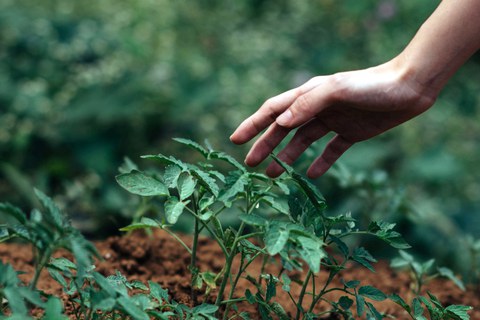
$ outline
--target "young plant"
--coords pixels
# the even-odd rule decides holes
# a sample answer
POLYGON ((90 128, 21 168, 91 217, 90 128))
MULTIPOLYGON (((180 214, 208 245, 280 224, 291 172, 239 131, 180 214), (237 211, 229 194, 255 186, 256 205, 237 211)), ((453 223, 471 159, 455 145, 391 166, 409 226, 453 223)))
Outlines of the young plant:
POLYGON ((465 287, 462 281, 454 275, 453 271, 445 267, 436 267, 436 273, 433 269, 436 260, 431 259, 423 263, 416 261, 414 257, 408 253, 402 250, 399 250, 400 256, 392 260, 391 267, 399 269, 408 269, 413 281, 413 291, 416 295, 420 295, 422 290, 423 285, 435 278, 442 277, 449 279, 463 291, 465 291, 465 287))
POLYGON ((295 319, 313 319, 328 313, 337 313, 348 319, 365 316, 375 319, 382 319, 383 315, 377 311, 372 302, 386 300, 388 295, 369 285, 361 286, 358 280, 344 281, 342 287, 334 284, 339 272, 347 268, 352 261, 372 271, 375 259, 364 247, 348 248, 344 238, 360 235, 372 235, 399 249, 406 249, 410 247, 394 229, 395 224, 378 221, 371 222, 365 230, 357 229, 355 220, 349 214, 330 216, 325 213, 325 200, 316 187, 289 166, 274 158, 287 172, 281 179, 271 179, 262 174, 249 172, 239 163, 229 155, 186 139, 174 139, 178 142, 195 150, 204 158, 204 162, 188 163, 174 157, 160 154, 141 157, 154 160, 163 165, 163 170, 147 173, 134 169, 116 176, 118 183, 129 192, 144 197, 142 203, 163 213, 158 219, 144 217, 121 230, 127 231, 146 228, 158 228, 164 230, 174 237, 191 255, 190 265, 193 303, 197 303, 196 289, 206 284, 206 298, 214 290, 216 294, 215 305, 218 309, 216 315, 225 319, 241 318, 248 319, 248 315, 238 309, 237 303, 245 301, 256 305, 262 319, 271 319, 273 315, 282 319, 290 317, 275 299, 279 287, 286 292, 296 307, 295 319), (224 256, 224 267, 217 274, 209 270, 200 273, 197 264, 198 238, 201 232, 206 232, 216 241, 224 256), (193 218, 193 243, 190 247, 170 229, 185 212, 193 218), (291 281, 287 273, 295 269, 307 272, 305 278, 300 280, 300 295, 294 296, 290 290, 291 281), (278 275, 266 273, 270 257, 280 257, 282 266, 278 275), (227 225, 221 221, 227 213, 238 215, 240 222, 237 228, 227 225), (246 269, 257 259, 261 261, 262 267, 259 277, 251 276, 246 269), (318 288, 314 279, 322 267, 330 274, 325 282, 318 288), (243 292, 237 292, 237 285, 242 277, 250 282, 253 288, 243 292), (337 301, 331 301, 326 297, 332 291, 341 291, 344 295, 337 301), (319 303, 328 305, 325 312, 314 313, 319 303), (222 172, 219 163, 231 165, 232 171, 222 172), (238 258, 240 267, 233 270, 233 261, 238 258), (307 295, 312 296, 309 303, 304 299, 307 295), (356 310, 351 309, 356 300, 356 310), (231 289, 226 290, 228 283, 231 289))

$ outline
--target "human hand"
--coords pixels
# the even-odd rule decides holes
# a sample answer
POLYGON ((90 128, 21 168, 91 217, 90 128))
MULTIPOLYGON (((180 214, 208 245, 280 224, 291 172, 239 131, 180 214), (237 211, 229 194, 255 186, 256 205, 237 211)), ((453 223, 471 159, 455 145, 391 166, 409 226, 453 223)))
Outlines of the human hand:
MULTIPOLYGON (((399 67, 399 63, 393 60, 385 64, 364 70, 346 72, 328 76, 319 76, 313 78, 301 86, 269 99, 251 116, 242 122, 229 139, 238 145, 247 142, 268 127, 252 147, 245 159, 245 163, 250 166, 255 166, 265 160, 291 130, 298 128, 292 139, 278 155, 279 159, 289 164, 293 163, 311 144, 331 131, 336 133, 323 152, 311 165, 307 173, 310 178, 315 178, 324 174, 343 153, 355 143, 374 137, 422 113, 432 106, 438 93, 432 91, 416 82, 409 71, 399 67)), ((273 178, 279 175, 284 171, 275 161, 267 167, 267 174, 273 178)))

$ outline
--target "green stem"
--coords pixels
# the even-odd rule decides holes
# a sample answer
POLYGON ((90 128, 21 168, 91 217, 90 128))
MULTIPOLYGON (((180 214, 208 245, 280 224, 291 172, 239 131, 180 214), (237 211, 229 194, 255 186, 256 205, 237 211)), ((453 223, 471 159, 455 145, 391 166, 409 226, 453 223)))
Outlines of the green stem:
MULTIPOLYGON (((194 222, 194 231, 192 248, 191 255, 191 259, 190 270, 192 275, 191 278, 191 297, 195 306, 197 298, 195 292, 194 285, 194 281, 197 276, 198 278, 198 272, 196 264, 197 256, 197 250, 199 234, 199 222, 198 224, 199 219, 195 217, 194 222)), ((196 198, 194 193, 191 198, 192 202, 192 206, 193 210, 191 211, 195 212, 195 215, 198 216, 197 209, 196 198)))
POLYGON ((168 233, 170 235, 182 245, 187 251, 191 256, 192 254, 192 250, 186 245, 184 241, 179 238, 175 233, 170 230, 165 226, 162 226, 161 229, 168 233))
POLYGON ((297 313, 295 319, 298 320, 300 319, 301 312, 303 312, 303 309, 302 305, 305 294, 310 278, 312 275, 313 274, 311 270, 309 270, 303 284, 299 297, 299 299, 296 305, 297 305, 297 313))
MULTIPOLYGON (((228 296, 228 300, 232 300, 234 292, 240 278, 243 271, 244 260, 244 256, 242 253, 239 269, 231 286, 230 291, 228 296)), ((228 313, 231 305, 229 302, 226 306, 223 318, 225 320, 228 318, 228 313)))
POLYGON ((35 273, 33 278, 29 286, 31 290, 35 289, 39 279, 41 272, 45 266, 48 262, 54 249, 53 247, 47 247, 47 248, 43 255, 41 255, 40 261, 35 270, 35 273))

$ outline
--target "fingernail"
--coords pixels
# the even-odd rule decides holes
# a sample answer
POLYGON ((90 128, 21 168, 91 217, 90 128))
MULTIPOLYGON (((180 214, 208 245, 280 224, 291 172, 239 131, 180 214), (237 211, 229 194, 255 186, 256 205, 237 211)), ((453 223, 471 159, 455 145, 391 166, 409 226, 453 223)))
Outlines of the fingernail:
POLYGON ((287 110, 278 117, 277 116, 276 123, 281 126, 285 126, 289 124, 293 117, 292 112, 289 110, 287 110))

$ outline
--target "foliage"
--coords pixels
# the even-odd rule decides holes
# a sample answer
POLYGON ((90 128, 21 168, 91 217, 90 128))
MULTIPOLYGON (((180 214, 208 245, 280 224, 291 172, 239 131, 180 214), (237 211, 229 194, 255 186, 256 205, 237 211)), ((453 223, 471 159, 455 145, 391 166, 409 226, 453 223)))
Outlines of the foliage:
POLYGON ((160 220, 144 217, 121 230, 128 231, 144 228, 159 228, 174 235, 170 229, 184 213, 194 217, 193 244, 191 250, 179 237, 175 237, 191 255, 191 272, 192 298, 196 299, 194 288, 207 287, 207 297, 211 290, 218 287, 216 302, 219 317, 223 312, 223 319, 228 319, 231 310, 238 310, 236 303, 243 301, 255 304, 262 319, 270 319, 274 316, 284 319, 288 318, 283 308, 275 299, 277 289, 286 291, 297 309, 295 319, 308 319, 321 316, 313 312, 318 303, 327 303, 331 308, 323 313, 338 313, 348 319, 365 315, 369 318, 382 319, 383 317, 370 301, 382 301, 388 298, 386 294, 371 285, 360 286, 360 281, 352 280, 344 283, 343 287, 337 287, 332 283, 340 271, 348 267, 348 262, 355 262, 373 272, 376 259, 363 247, 350 248, 344 239, 357 235, 370 235, 384 241, 394 248, 405 249, 410 247, 394 229, 395 224, 382 221, 372 221, 364 231, 358 228, 355 220, 348 214, 327 216, 325 200, 316 187, 290 167, 273 157, 288 173, 282 178, 273 180, 262 174, 249 172, 233 158, 224 153, 186 139, 174 139, 201 154, 205 161, 196 164, 188 163, 174 157, 161 154, 144 156, 163 165, 163 169, 150 174, 136 170, 116 176, 118 183, 129 192, 145 197, 145 201, 162 213, 160 220), (216 274, 210 271, 206 271, 210 276, 207 281, 197 266, 196 257, 199 236, 202 231, 209 233, 223 251, 225 261, 223 269, 216 274), (307 269, 306 277, 300 281, 301 291, 299 297, 293 297, 290 291, 289 271, 307 269), (265 266, 270 256, 279 256, 283 266, 279 275, 265 274, 265 266), (246 278, 256 289, 255 293, 247 289, 242 298, 235 298, 236 287, 240 278, 246 278), (237 213, 242 223, 236 228, 222 224, 221 215, 237 213), (257 258, 264 262, 259 278, 248 275, 247 267, 257 258), (322 288, 315 289, 315 277, 322 267, 330 273, 322 288), (333 291, 341 291, 345 295, 338 301, 331 301, 326 298, 326 294, 333 291), (232 169, 224 174, 216 169, 218 160, 228 163, 232 169), (238 257, 240 261, 239 269, 232 272, 232 263, 238 257), (311 303, 306 304, 303 300, 306 295, 312 295, 311 303), (227 283, 231 283, 229 292, 225 291, 227 283), (352 310, 353 301, 356 301, 356 311, 352 310))

